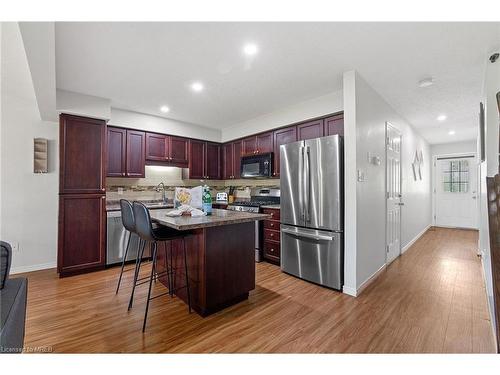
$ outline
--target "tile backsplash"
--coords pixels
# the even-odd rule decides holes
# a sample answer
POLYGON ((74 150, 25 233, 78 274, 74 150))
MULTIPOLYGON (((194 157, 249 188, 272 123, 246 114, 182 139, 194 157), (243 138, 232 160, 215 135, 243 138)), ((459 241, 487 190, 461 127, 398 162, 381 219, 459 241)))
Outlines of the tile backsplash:
POLYGON ((163 193, 155 191, 155 187, 162 182, 166 185, 166 195, 169 200, 173 199, 175 187, 192 187, 207 184, 212 189, 212 197, 217 192, 228 191, 230 186, 236 186, 236 198, 241 199, 250 198, 250 189, 258 187, 279 187, 279 179, 261 179, 251 180, 247 179, 231 180, 194 180, 182 179, 182 169, 174 167, 146 166, 145 174, 145 178, 122 178, 108 177, 106 181, 107 189, 106 197, 108 201, 113 201, 121 199, 138 200, 160 200, 163 193))

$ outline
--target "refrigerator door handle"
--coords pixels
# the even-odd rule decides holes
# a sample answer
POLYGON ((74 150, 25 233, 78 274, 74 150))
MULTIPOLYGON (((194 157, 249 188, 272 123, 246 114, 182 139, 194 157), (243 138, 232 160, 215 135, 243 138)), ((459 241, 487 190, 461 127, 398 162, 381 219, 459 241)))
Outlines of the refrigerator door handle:
POLYGON ((304 165, 305 173, 305 188, 304 192, 305 196, 304 203, 305 201, 305 221, 308 222, 310 221, 310 190, 311 184, 310 161, 310 150, 309 146, 305 146, 305 161, 304 165))
POLYGON ((306 220, 305 207, 307 203, 306 201, 305 186, 305 146, 301 146, 300 148, 301 158, 302 165, 299 166, 299 170, 301 171, 301 175, 300 173, 299 176, 302 186, 301 185, 302 190, 299 194, 300 207, 301 219, 305 221, 306 220))
POLYGON ((291 234, 299 237, 303 237, 312 239, 320 241, 333 241, 335 237, 325 235, 308 233, 307 232, 303 232, 296 230, 286 228, 282 228, 281 230, 284 234, 285 233, 291 234))

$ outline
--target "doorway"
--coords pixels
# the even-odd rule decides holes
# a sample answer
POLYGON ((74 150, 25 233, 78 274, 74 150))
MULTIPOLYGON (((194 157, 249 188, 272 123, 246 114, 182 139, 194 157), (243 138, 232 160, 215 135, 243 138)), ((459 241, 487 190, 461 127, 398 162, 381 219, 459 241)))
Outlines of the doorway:
POLYGON ((476 154, 469 154, 467 155, 449 155, 435 156, 434 165, 434 184, 433 188, 434 196, 434 226, 473 229, 478 229, 477 169, 476 154))
POLYGON ((401 209, 404 203, 402 201, 402 181, 401 168, 402 170, 401 160, 402 136, 400 131, 387 121, 386 126, 386 264, 390 263, 401 254, 401 209))

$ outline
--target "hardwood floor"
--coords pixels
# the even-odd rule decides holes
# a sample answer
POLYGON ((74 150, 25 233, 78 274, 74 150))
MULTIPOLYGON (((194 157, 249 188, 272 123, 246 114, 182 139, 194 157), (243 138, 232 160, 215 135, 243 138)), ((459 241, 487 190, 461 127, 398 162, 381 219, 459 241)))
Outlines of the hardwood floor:
MULTIPOLYGON (((282 273, 278 267, 267 263, 256 264, 257 287, 250 294, 249 300, 205 318, 187 312, 187 306, 176 298, 166 296, 153 300, 150 307, 146 334, 141 332, 147 286, 138 287, 133 309, 128 314, 127 309, 132 273, 126 272, 119 295, 114 295, 119 268, 61 279, 57 278, 55 269, 24 274, 29 278, 28 307, 25 346, 49 346, 56 352, 178 352, 191 353, 214 352, 375 352, 415 353, 426 352, 494 352, 494 343, 488 313, 480 260, 476 257, 477 232, 451 229, 431 229, 404 254, 387 267, 380 277, 357 298, 314 285, 282 273)), ((157 282, 155 289, 157 293, 163 290, 163 286, 157 282)))

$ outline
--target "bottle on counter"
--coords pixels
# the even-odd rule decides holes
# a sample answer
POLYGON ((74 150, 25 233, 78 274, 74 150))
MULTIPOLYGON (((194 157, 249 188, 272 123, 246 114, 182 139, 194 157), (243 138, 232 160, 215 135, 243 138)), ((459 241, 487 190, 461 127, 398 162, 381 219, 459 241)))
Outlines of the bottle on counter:
POLYGON ((203 188, 202 202, 202 206, 203 210, 207 215, 211 215, 212 213, 212 199, 210 191, 210 189, 206 184, 203 188))

